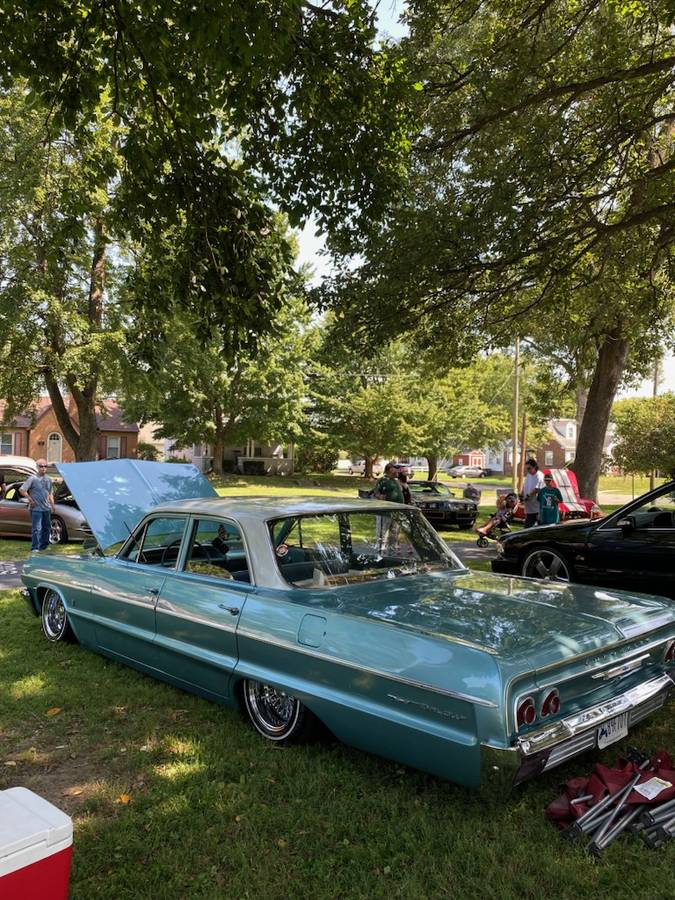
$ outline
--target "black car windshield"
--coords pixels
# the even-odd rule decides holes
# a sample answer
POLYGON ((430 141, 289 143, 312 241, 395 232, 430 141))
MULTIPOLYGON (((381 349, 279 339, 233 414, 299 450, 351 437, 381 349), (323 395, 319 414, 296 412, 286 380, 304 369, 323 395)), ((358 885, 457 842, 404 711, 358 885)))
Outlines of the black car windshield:
POLYGON ((445 484, 436 482, 409 482, 408 484, 411 491, 415 493, 426 494, 441 494, 445 496, 454 496, 453 492, 445 484))
POLYGON ((287 582, 302 588, 327 587, 463 568, 461 564, 422 517, 415 511, 380 510, 364 512, 348 512, 278 518, 268 524, 279 571, 287 582))

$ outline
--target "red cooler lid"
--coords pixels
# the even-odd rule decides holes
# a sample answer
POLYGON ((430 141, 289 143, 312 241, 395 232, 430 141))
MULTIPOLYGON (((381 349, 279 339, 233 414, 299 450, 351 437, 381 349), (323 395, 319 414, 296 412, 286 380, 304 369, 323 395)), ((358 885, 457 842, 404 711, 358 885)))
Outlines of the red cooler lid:
POLYGON ((0 792, 0 861, 9 856, 27 848, 39 845, 49 847, 72 838, 72 822, 70 817, 44 799, 25 788, 17 787, 0 792))

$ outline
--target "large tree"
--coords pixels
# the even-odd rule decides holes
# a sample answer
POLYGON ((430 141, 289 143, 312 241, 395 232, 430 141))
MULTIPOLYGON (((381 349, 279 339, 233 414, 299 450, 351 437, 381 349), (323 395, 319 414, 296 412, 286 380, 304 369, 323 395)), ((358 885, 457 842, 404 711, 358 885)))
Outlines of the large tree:
POLYGON ((121 309, 113 300, 116 271, 110 255, 114 174, 118 168, 115 123, 102 114, 85 138, 65 130, 48 143, 43 140, 43 126, 47 108, 28 96, 24 84, 0 93, 0 332, 0 396, 6 397, 8 418, 27 407, 46 386, 60 428, 78 460, 95 459, 97 447, 97 407, 99 399, 116 384, 123 333, 121 309))
MULTIPOLYGON (((274 335, 261 337, 255 354, 242 351, 233 355, 224 344, 218 327, 205 332, 204 324, 177 317, 173 318, 171 332, 155 350, 152 365, 130 363, 121 400, 126 414, 142 423, 154 422, 157 426, 154 436, 172 438, 178 448, 208 442, 213 448, 213 469, 216 474, 222 473, 224 451, 227 446, 244 444, 247 439, 286 442, 296 440, 302 432, 304 422, 305 384, 308 353, 306 331, 308 315, 302 300, 292 298, 279 311, 274 335)), ((285 240, 283 232, 277 239, 285 240)))
POLYGON ((626 471, 633 473, 647 474, 657 470, 675 479, 675 394, 668 393, 652 398, 633 398, 620 401, 615 404, 611 415, 616 427, 615 442, 612 452, 613 460, 626 471))
MULTIPOLYGON (((497 0, 493 3, 449 4, 440 0, 416 0, 409 5, 410 36, 400 50, 416 71, 419 123, 406 191, 359 249, 365 262, 358 268, 346 267, 330 298, 335 304, 351 304, 352 314, 344 317, 347 334, 370 334, 376 321, 380 332, 415 329, 451 358, 469 354, 477 346, 504 345, 516 336, 527 337, 548 325, 563 349, 587 340, 590 369, 578 375, 588 395, 576 466, 582 492, 593 497, 602 459, 602 444, 612 401, 637 338, 647 334, 653 348, 671 302, 669 277, 675 238, 675 169, 673 152, 675 45, 670 4, 665 0, 623 6, 582 0, 578 3, 497 0)), ((353 252, 354 246, 335 244, 342 252, 353 252)))
MULTIPOLYGON (((136 293, 134 302, 171 313, 173 299, 193 315, 217 322, 231 347, 252 345, 283 301, 266 288, 266 269, 247 266, 247 255, 255 235, 269 226, 264 208, 250 204, 250 173, 254 171, 296 224, 313 212, 322 226, 348 231, 375 214, 397 181, 406 139, 404 113, 398 101, 408 84, 401 64, 376 42, 375 11, 366 0, 217 0, 205 5, 186 0, 21 0, 0 6, 0 78, 7 84, 22 76, 47 101, 44 136, 59 135, 64 129, 87 134, 97 121, 103 100, 120 126, 117 148, 121 161, 117 198, 122 228, 155 261, 157 288, 136 293), (183 251, 174 255, 170 272, 165 272, 163 239, 168 228, 180 229, 183 251), (178 285, 168 301, 163 295, 166 284, 178 285)), ((160 335, 166 315, 155 323, 160 335)))

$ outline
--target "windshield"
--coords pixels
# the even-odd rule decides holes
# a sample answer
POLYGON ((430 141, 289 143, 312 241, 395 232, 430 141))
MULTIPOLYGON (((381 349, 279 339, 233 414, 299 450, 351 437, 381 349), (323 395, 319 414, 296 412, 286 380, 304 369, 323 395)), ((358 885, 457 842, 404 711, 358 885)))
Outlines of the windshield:
POLYGON ((335 513, 275 519, 268 524, 279 570, 286 581, 298 587, 326 587, 462 568, 460 563, 421 516, 413 510, 382 510, 375 512, 335 513))
POLYGON ((409 482, 409 487, 413 493, 430 494, 441 494, 447 496, 454 496, 451 490, 445 484, 433 482, 409 482))

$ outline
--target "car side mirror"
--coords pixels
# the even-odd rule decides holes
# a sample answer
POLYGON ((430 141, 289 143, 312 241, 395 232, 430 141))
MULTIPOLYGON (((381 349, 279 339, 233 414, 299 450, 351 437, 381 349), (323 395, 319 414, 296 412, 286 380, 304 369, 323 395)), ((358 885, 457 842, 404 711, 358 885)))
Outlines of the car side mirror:
POLYGON ((627 516, 618 520, 617 525, 620 528, 625 532, 632 531, 635 527, 635 519, 631 516, 627 516))

